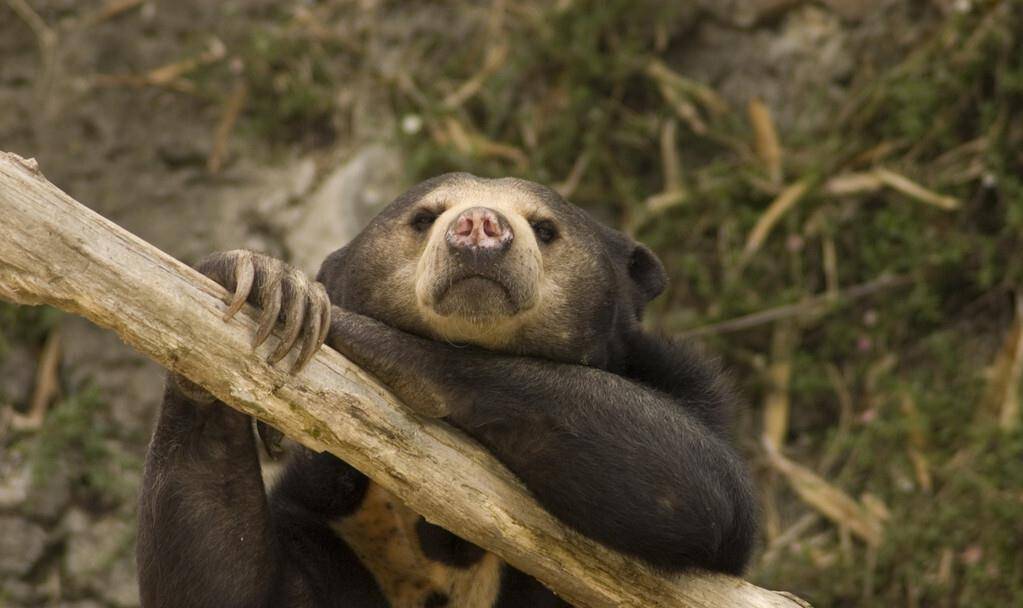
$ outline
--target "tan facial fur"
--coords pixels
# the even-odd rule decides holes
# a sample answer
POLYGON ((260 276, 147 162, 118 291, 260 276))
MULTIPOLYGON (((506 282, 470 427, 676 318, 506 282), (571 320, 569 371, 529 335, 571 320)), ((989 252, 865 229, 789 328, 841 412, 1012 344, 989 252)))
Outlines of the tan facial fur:
POLYGON ((541 210, 536 202, 516 189, 496 186, 494 182, 463 182, 443 186, 432 192, 421 202, 421 206, 441 212, 431 227, 425 246, 417 264, 415 284, 417 308, 429 326, 445 339, 453 341, 507 340, 537 306, 545 286, 543 261, 539 247, 527 218, 536 217, 541 210), (457 276, 457 262, 449 252, 445 236, 450 225, 464 210, 481 205, 502 214, 509 224, 514 235, 509 250, 502 255, 494 270, 501 285, 487 279, 464 279, 452 285, 453 275, 457 276), (508 296, 505 290, 513 290, 518 297, 508 296))
POLYGON ((589 344, 601 344, 597 309, 611 300, 608 290, 612 288, 611 266, 595 221, 542 186, 514 178, 484 179, 465 174, 452 174, 409 192, 368 226, 352 246, 358 257, 345 263, 357 275, 347 304, 393 326, 437 340, 475 345, 497 351, 532 355, 587 363, 589 344), (457 281, 460 261, 450 253, 445 233, 460 213, 472 207, 482 207, 501 214, 514 236, 487 279, 457 281), (536 237, 533 223, 548 220, 556 229, 557 237, 547 244, 536 237), (416 215, 424 210, 437 215, 431 225, 419 231, 412 228, 416 215))
POLYGON ((466 174, 449 174, 415 185, 372 221, 350 245, 324 261, 325 281, 333 303, 376 318, 404 331, 438 341, 475 345, 495 351, 597 365, 608 347, 607 335, 619 308, 627 281, 621 275, 625 267, 624 235, 616 235, 546 187, 516 178, 485 179, 466 174), (472 259, 482 248, 449 246, 447 231, 459 214, 474 207, 498 214, 504 230, 510 230, 514 237, 500 255, 472 259), (548 222, 558 233, 549 241, 536 235, 537 222, 548 222), (418 224, 415 216, 425 212, 434 221, 418 224), (487 274, 473 279, 464 279, 468 270, 487 274))

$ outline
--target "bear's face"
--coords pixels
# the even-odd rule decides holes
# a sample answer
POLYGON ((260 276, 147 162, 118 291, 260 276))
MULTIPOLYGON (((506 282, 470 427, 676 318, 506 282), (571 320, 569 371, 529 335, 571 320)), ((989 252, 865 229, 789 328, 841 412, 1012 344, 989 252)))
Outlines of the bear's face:
POLYGON ((395 327, 436 340, 472 344, 493 350, 596 365, 607 363, 619 332, 637 322, 646 303, 664 288, 664 270, 653 254, 621 233, 604 227, 549 188, 520 179, 481 179, 465 173, 444 175, 419 184, 390 204, 349 245, 328 257, 319 273, 334 304, 378 319, 395 327))

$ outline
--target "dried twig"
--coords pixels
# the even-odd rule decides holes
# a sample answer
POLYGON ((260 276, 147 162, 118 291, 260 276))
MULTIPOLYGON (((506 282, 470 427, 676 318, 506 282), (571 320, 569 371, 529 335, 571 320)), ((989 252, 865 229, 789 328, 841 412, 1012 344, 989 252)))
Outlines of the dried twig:
POLYGON ((1006 430, 1014 430, 1020 424, 1020 382, 1023 375, 1023 297, 1017 291, 1014 295, 1015 305, 1015 315, 1012 323, 1002 342, 1002 346, 988 370, 988 386, 978 415, 983 418, 997 418, 1000 427, 1006 430))
POLYGON ((799 330, 796 324, 790 320, 775 325, 772 341, 771 360, 767 370, 768 387, 764 402, 763 425, 763 439, 779 450, 783 448, 788 429, 788 423, 790 412, 790 382, 792 371, 792 356, 799 338, 799 330))
POLYGON ((529 164, 529 158, 522 150, 512 145, 500 143, 490 139, 466 126, 454 116, 449 116, 436 127, 431 129, 431 133, 436 141, 442 145, 450 145, 463 154, 470 154, 488 157, 501 158, 513 162, 519 172, 523 172, 529 164))
POLYGON ((665 192, 680 191, 684 190, 681 162, 679 157, 677 139, 678 124, 677 120, 671 118, 664 121, 661 130, 659 140, 663 179, 664 183, 663 188, 665 192))
POLYGON ((825 181, 821 188, 822 192, 834 196, 844 196, 861 194, 874 192, 880 190, 884 185, 880 178, 872 172, 864 172, 860 173, 846 173, 834 176, 825 181))
POLYGON ((633 231, 644 222, 672 207, 686 201, 689 197, 689 193, 684 184, 682 178, 681 162, 679 158, 676 140, 678 123, 674 118, 665 121, 662 127, 660 137, 660 145, 664 186, 662 191, 649 197, 644 200, 638 214, 630 224, 633 231))
POLYGON ((658 87, 665 101, 672 109, 678 117, 686 123, 693 132, 699 135, 706 135, 708 132, 708 128, 701 116, 695 105, 686 100, 683 95, 664 82, 659 82, 658 87))
POLYGON ((759 159, 763 164, 771 183, 780 184, 782 180, 782 150, 775 126, 769 110, 765 104, 759 99, 750 99, 747 109, 750 120, 753 126, 755 137, 755 150, 759 159))
POLYGON ((107 0, 96 12, 84 18, 83 21, 84 25, 91 27, 105 22, 115 18, 142 5, 144 0, 107 0))
POLYGON ((57 35, 55 31, 47 25, 34 9, 28 4, 26 0, 7 0, 8 4, 11 8, 32 30, 43 53, 49 52, 55 44, 57 39, 57 35))
POLYGON ((839 488, 829 483, 811 470, 785 458, 775 447, 765 440, 763 444, 770 464, 785 477, 794 491, 808 504, 840 527, 845 527, 870 546, 879 546, 883 536, 883 521, 876 513, 851 497, 839 488))
POLYGON ((218 173, 222 167, 230 135, 244 106, 248 93, 248 89, 244 82, 238 82, 225 103, 223 113, 215 131, 213 145, 207 161, 207 168, 210 173, 218 173))
POLYGON ((902 175, 884 168, 877 168, 869 172, 840 174, 825 181, 822 187, 822 192, 835 196, 847 196, 875 192, 887 186, 915 200, 947 210, 954 210, 959 208, 961 203, 958 199, 936 193, 922 186, 902 175))
POLYGON ((822 314, 841 305, 879 292, 911 284, 913 279, 907 276, 884 275, 875 280, 848 288, 840 292, 837 299, 827 294, 813 296, 797 303, 785 305, 741 316, 736 318, 682 331, 678 334, 683 337, 693 337, 738 331, 785 319, 822 314))
POLYGON ((449 109, 457 108, 474 96, 482 89, 487 79, 495 73, 504 63, 508 56, 509 48, 507 44, 502 42, 490 47, 485 54, 483 65, 477 73, 463 83, 454 91, 444 98, 443 105, 449 109))
POLYGON ((890 187, 915 200, 947 210, 954 210, 960 207, 960 202, 956 198, 938 194, 899 174, 883 168, 877 168, 873 173, 881 182, 890 187))
POLYGON ((215 38, 210 41, 206 50, 194 56, 156 68, 144 74, 102 74, 94 76, 94 82, 100 86, 159 87, 167 88, 181 92, 190 93, 195 91, 194 84, 184 79, 186 75, 201 67, 218 62, 226 56, 226 47, 219 39, 215 38))
POLYGON ((916 479, 920 488, 926 492, 930 492, 933 487, 929 461, 924 454, 926 447, 926 438, 922 427, 923 423, 914 398, 908 391, 904 390, 901 395, 900 404, 902 412, 908 424, 909 442, 907 446, 907 454, 913 466, 916 479))
POLYGON ((809 512, 804 514, 794 523, 771 540, 764 552, 760 560, 760 564, 764 567, 770 566, 776 561, 782 550, 796 542, 802 535, 820 521, 820 516, 815 512, 809 512))
POLYGON ((829 471, 839 457, 841 448, 852 427, 854 410, 852 394, 844 373, 835 364, 828 364, 825 368, 830 382, 835 393, 839 408, 838 424, 834 437, 828 443, 817 469, 824 472, 829 471))
POLYGON ((588 151, 583 151, 576 159, 568 175, 563 181, 553 187, 563 197, 570 198, 578 187, 590 163, 591 155, 588 151))
POLYGON ((496 0, 490 7, 486 30, 487 38, 490 42, 484 55, 483 64, 476 73, 444 98, 442 105, 447 109, 452 110, 461 106, 468 100, 476 95, 483 87, 486 81, 503 66, 508 56, 510 48, 504 30, 506 8, 504 0, 496 0))
POLYGON ((45 121, 48 117, 48 113, 45 109, 49 108, 52 101, 51 92, 56 79, 57 67, 57 52, 59 37, 56 30, 47 25, 43 19, 37 14, 25 0, 7 0, 9 6, 31 29, 36 39, 40 54, 42 68, 35 84, 35 92, 39 105, 45 110, 35 112, 36 119, 45 121))
POLYGON ((787 186, 772 202, 759 218, 747 238, 741 258, 746 261, 761 247, 772 229, 781 217, 798 203, 807 192, 810 186, 810 181, 807 177, 787 186))
POLYGON ((56 329, 51 331, 47 337, 39 357, 36 373, 34 389, 31 397, 28 411, 25 415, 14 413, 10 421, 11 428, 17 430, 37 430, 42 426, 49 406, 58 393, 59 387, 58 373, 60 358, 60 332, 56 329))
POLYGON ((698 103, 713 115, 724 115, 730 110, 726 101, 715 91, 710 87, 702 83, 685 77, 670 69, 666 64, 659 60, 653 60, 646 65, 644 72, 660 84, 677 91, 698 103))

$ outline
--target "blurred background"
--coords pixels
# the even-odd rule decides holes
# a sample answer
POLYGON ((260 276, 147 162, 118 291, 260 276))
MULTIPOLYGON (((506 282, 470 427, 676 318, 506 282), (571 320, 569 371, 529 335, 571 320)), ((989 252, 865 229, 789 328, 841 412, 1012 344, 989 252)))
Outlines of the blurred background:
MULTIPOLYGON (((1023 606, 1023 432, 1020 425, 1020 377, 1023 365, 1023 6, 1021 0, 764 0, 484 2, 105 0, 0 0, 0 149, 36 158, 47 177, 77 199, 189 264, 211 250, 247 247, 283 257, 311 272, 395 194, 422 178, 453 169, 539 180, 656 249, 673 280, 648 317, 650 328, 697 341, 722 356, 745 399, 735 435, 758 480, 765 517, 759 552, 748 577, 759 585, 795 592, 818 606, 1023 606)), ((162 371, 100 329, 51 309, 0 306, 0 606, 137 606, 133 554, 137 481, 162 388, 162 371)))

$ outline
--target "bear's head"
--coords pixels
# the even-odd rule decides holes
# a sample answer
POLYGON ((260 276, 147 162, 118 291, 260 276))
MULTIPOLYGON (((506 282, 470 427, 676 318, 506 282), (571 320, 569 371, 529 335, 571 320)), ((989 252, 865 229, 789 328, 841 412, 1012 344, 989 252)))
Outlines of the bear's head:
POLYGON ((623 335, 636 327, 646 304, 663 290, 666 280, 664 269, 652 252, 620 232, 606 227, 547 187, 519 179, 482 179, 463 172, 432 178, 412 188, 385 208, 355 239, 326 259, 317 278, 325 284, 333 304, 377 319, 402 330, 436 340, 476 345, 492 350, 604 367, 616 356, 623 335))

